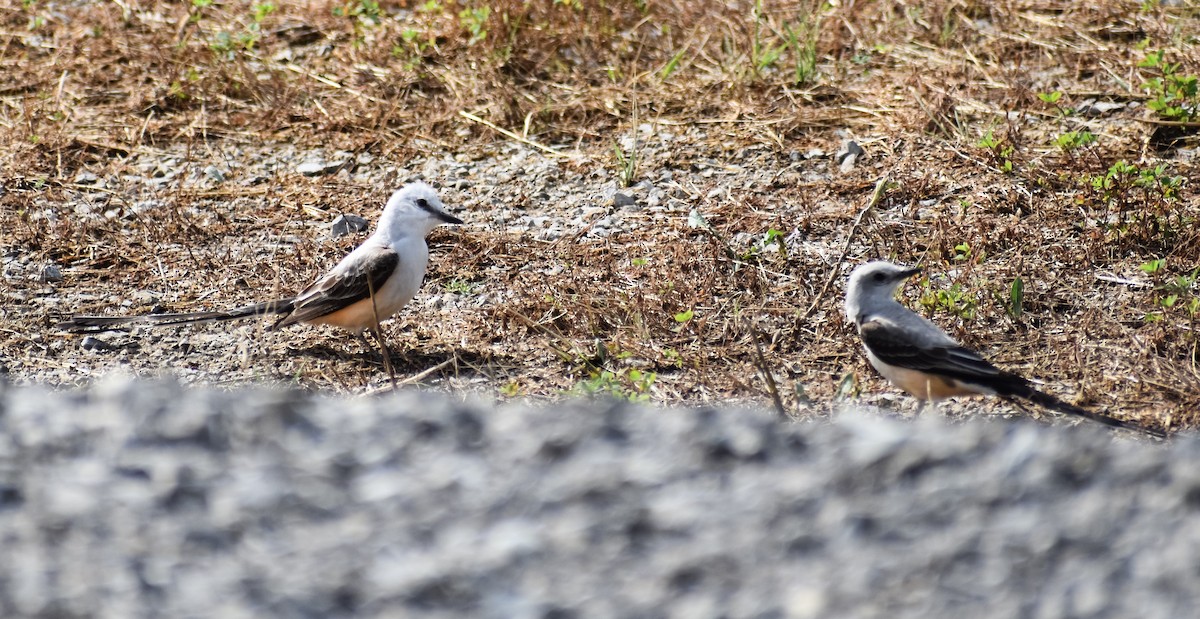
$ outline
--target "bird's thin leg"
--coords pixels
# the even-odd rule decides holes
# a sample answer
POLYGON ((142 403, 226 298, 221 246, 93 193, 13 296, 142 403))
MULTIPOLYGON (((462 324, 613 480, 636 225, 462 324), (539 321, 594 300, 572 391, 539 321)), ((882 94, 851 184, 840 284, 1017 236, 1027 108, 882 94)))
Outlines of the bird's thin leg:
POLYGON ((387 346, 382 335, 378 310, 375 299, 375 291, 373 282, 368 277, 368 289, 372 305, 373 321, 372 330, 379 344, 385 368, 389 375, 392 384, 393 392, 397 387, 397 380, 395 372, 391 362, 390 350, 387 346))
POLYGON ((376 324, 372 331, 379 345, 385 368, 388 373, 394 390, 397 386, 397 379, 394 367, 391 361, 391 353, 381 332, 380 327, 376 324))

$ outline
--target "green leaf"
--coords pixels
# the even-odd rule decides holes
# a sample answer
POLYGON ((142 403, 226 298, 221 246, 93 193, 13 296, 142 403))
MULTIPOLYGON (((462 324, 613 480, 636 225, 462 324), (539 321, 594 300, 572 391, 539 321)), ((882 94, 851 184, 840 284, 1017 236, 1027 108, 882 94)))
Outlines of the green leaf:
POLYGON ((980 140, 977 145, 982 148, 992 149, 999 145, 999 140, 996 139, 992 131, 988 130, 980 140))
POLYGON ((664 80, 674 73, 678 67, 678 64, 689 50, 686 46, 677 52, 659 72, 660 78, 664 80))
POLYGON ((1023 312, 1023 281, 1020 277, 1016 277, 1013 282, 1010 289, 1010 313, 1014 319, 1019 319, 1023 312))
POLYGON ((1148 274, 1155 274, 1164 268, 1166 263, 1166 259, 1156 259, 1139 265, 1139 269, 1148 274))
POLYGON ((1052 104, 1056 104, 1061 98, 1063 94, 1060 90, 1048 93, 1038 93, 1038 98, 1046 103, 1052 104))
POLYGON ((677 313, 673 316, 675 321, 681 323, 685 323, 689 321, 693 318, 694 314, 693 310, 690 309, 683 312, 677 313))

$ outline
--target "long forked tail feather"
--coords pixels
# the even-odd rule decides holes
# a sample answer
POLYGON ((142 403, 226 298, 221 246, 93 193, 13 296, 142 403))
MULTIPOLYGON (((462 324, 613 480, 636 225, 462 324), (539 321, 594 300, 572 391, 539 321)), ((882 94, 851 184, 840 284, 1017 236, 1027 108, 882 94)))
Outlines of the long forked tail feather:
POLYGON ((75 316, 56 325, 58 328, 76 333, 90 333, 117 330, 130 325, 139 324, 151 326, 164 326, 201 323, 235 320, 266 315, 290 313, 294 307, 294 299, 281 299, 244 306, 230 310, 181 313, 152 314, 132 316, 75 316))
POLYGON ((1009 393, 1001 395, 1023 399, 1046 408, 1066 414, 1080 416, 1114 428, 1125 429, 1145 434, 1162 439, 1166 439, 1166 433, 1161 430, 1122 420, 1074 406, 1052 395, 1039 391, 1022 378, 1019 383, 1011 384, 1009 393))

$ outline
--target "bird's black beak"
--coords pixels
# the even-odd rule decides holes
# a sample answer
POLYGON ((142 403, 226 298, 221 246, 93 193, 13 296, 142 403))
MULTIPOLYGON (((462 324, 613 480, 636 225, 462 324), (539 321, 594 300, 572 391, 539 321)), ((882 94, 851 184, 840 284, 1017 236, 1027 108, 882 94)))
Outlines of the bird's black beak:
POLYGON ((898 275, 898 280, 905 280, 909 278, 922 272, 922 268, 918 267, 911 268, 901 271, 898 275))
POLYGON ((436 216, 444 222, 449 224, 460 225, 464 223, 461 219, 455 216, 450 214, 443 211, 439 211, 436 216))

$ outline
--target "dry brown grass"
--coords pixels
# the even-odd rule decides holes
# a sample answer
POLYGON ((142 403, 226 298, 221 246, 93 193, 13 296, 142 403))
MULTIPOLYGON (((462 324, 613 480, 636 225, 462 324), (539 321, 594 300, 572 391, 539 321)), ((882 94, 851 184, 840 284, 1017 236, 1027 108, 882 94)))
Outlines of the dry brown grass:
MULTIPOLYGON (((14 379, 63 381, 62 370, 85 362, 48 327, 58 314, 111 310, 110 289, 140 289, 148 281, 190 281, 194 289, 173 290, 178 304, 241 302, 261 290, 296 290, 347 247, 306 240, 295 223, 314 218, 304 205, 357 211, 368 189, 339 180, 285 176, 262 185, 213 192, 178 183, 150 196, 168 205, 151 221, 136 217, 77 220, 70 216, 78 171, 123 174, 135 153, 183 151, 190 163, 221 162, 225 148, 265 144, 338 148, 399 162, 428 152, 482 153, 509 139, 464 112, 541 145, 580 155, 561 166, 617 171, 611 143, 643 121, 692 137, 639 163, 642 170, 673 169, 682 199, 710 219, 717 236, 688 226, 685 217, 635 216, 632 227, 601 240, 582 233, 549 243, 487 229, 437 234, 428 290, 458 279, 501 294, 499 302, 455 313, 438 326, 411 322, 397 335, 412 374, 448 360, 440 376, 482 377, 484 391, 552 397, 608 370, 617 389, 637 391, 629 371, 656 372, 652 396, 665 402, 746 399, 767 403, 766 387, 755 361, 751 326, 763 335, 767 364, 794 411, 798 384, 817 402, 828 402, 848 372, 868 380, 867 393, 886 392, 865 366, 840 315, 840 277, 852 264, 837 264, 851 222, 882 175, 896 183, 850 244, 849 263, 881 255, 928 266, 930 294, 957 284, 977 302, 973 318, 932 310, 938 321, 1004 365, 1076 391, 1081 402, 1171 429, 1200 424, 1200 373, 1194 317, 1185 307, 1200 291, 1181 291, 1176 306, 1163 307, 1163 284, 1200 266, 1194 151, 1155 147, 1150 137, 1162 124, 1142 107, 1091 117, 1059 114, 1088 100, 1145 102, 1142 40, 1170 55, 1188 75, 1200 72, 1200 16, 1194 6, 1139 9, 1135 3, 1010 1, 844 2, 820 10, 816 79, 793 84, 794 49, 757 71, 755 43, 774 45, 816 5, 809 2, 765 2, 756 21, 752 4, 669 1, 564 3, 499 0, 422 9, 412 2, 384 3, 381 23, 334 14, 358 2, 282 3, 255 26, 252 3, 35 3, 0 7, 0 200, 4 221, 0 241, 7 255, 74 267, 59 304, 38 303, 47 286, 23 278, 4 278, 3 347, 14 379), (1173 198, 1156 189, 1129 189, 1111 200, 1081 181, 1122 160, 1186 179, 1173 198), (816 147, 832 153, 847 133, 865 144, 870 157, 847 174, 813 175, 789 156, 816 147), (301 236, 292 248, 229 253, 233 240, 301 236), (789 234, 795 243, 787 253, 748 251, 771 228, 789 234), (1054 146, 1056 136, 1082 128, 1097 135, 1095 144, 1069 152, 1054 146), (1002 302, 1016 276, 1026 281, 1023 317, 1010 318, 1002 302), (474 41, 459 12, 487 6, 486 38, 474 41), (691 176, 704 162, 741 168, 743 175, 691 176), (1165 257, 1166 271, 1148 277, 1138 266, 1165 257), (1095 279, 1098 273, 1155 284, 1146 287, 1095 279), (977 146, 989 129, 1001 144, 993 150, 977 146), (1057 107, 1037 95, 1064 92, 1057 107), (834 273, 838 285, 817 296, 834 273), (281 258, 304 269, 281 269, 281 258)), ((378 367, 320 345, 270 340, 275 347, 309 352, 256 377, 352 391, 378 378, 378 367)), ((184 344, 166 335, 139 345, 169 352, 184 344)))

